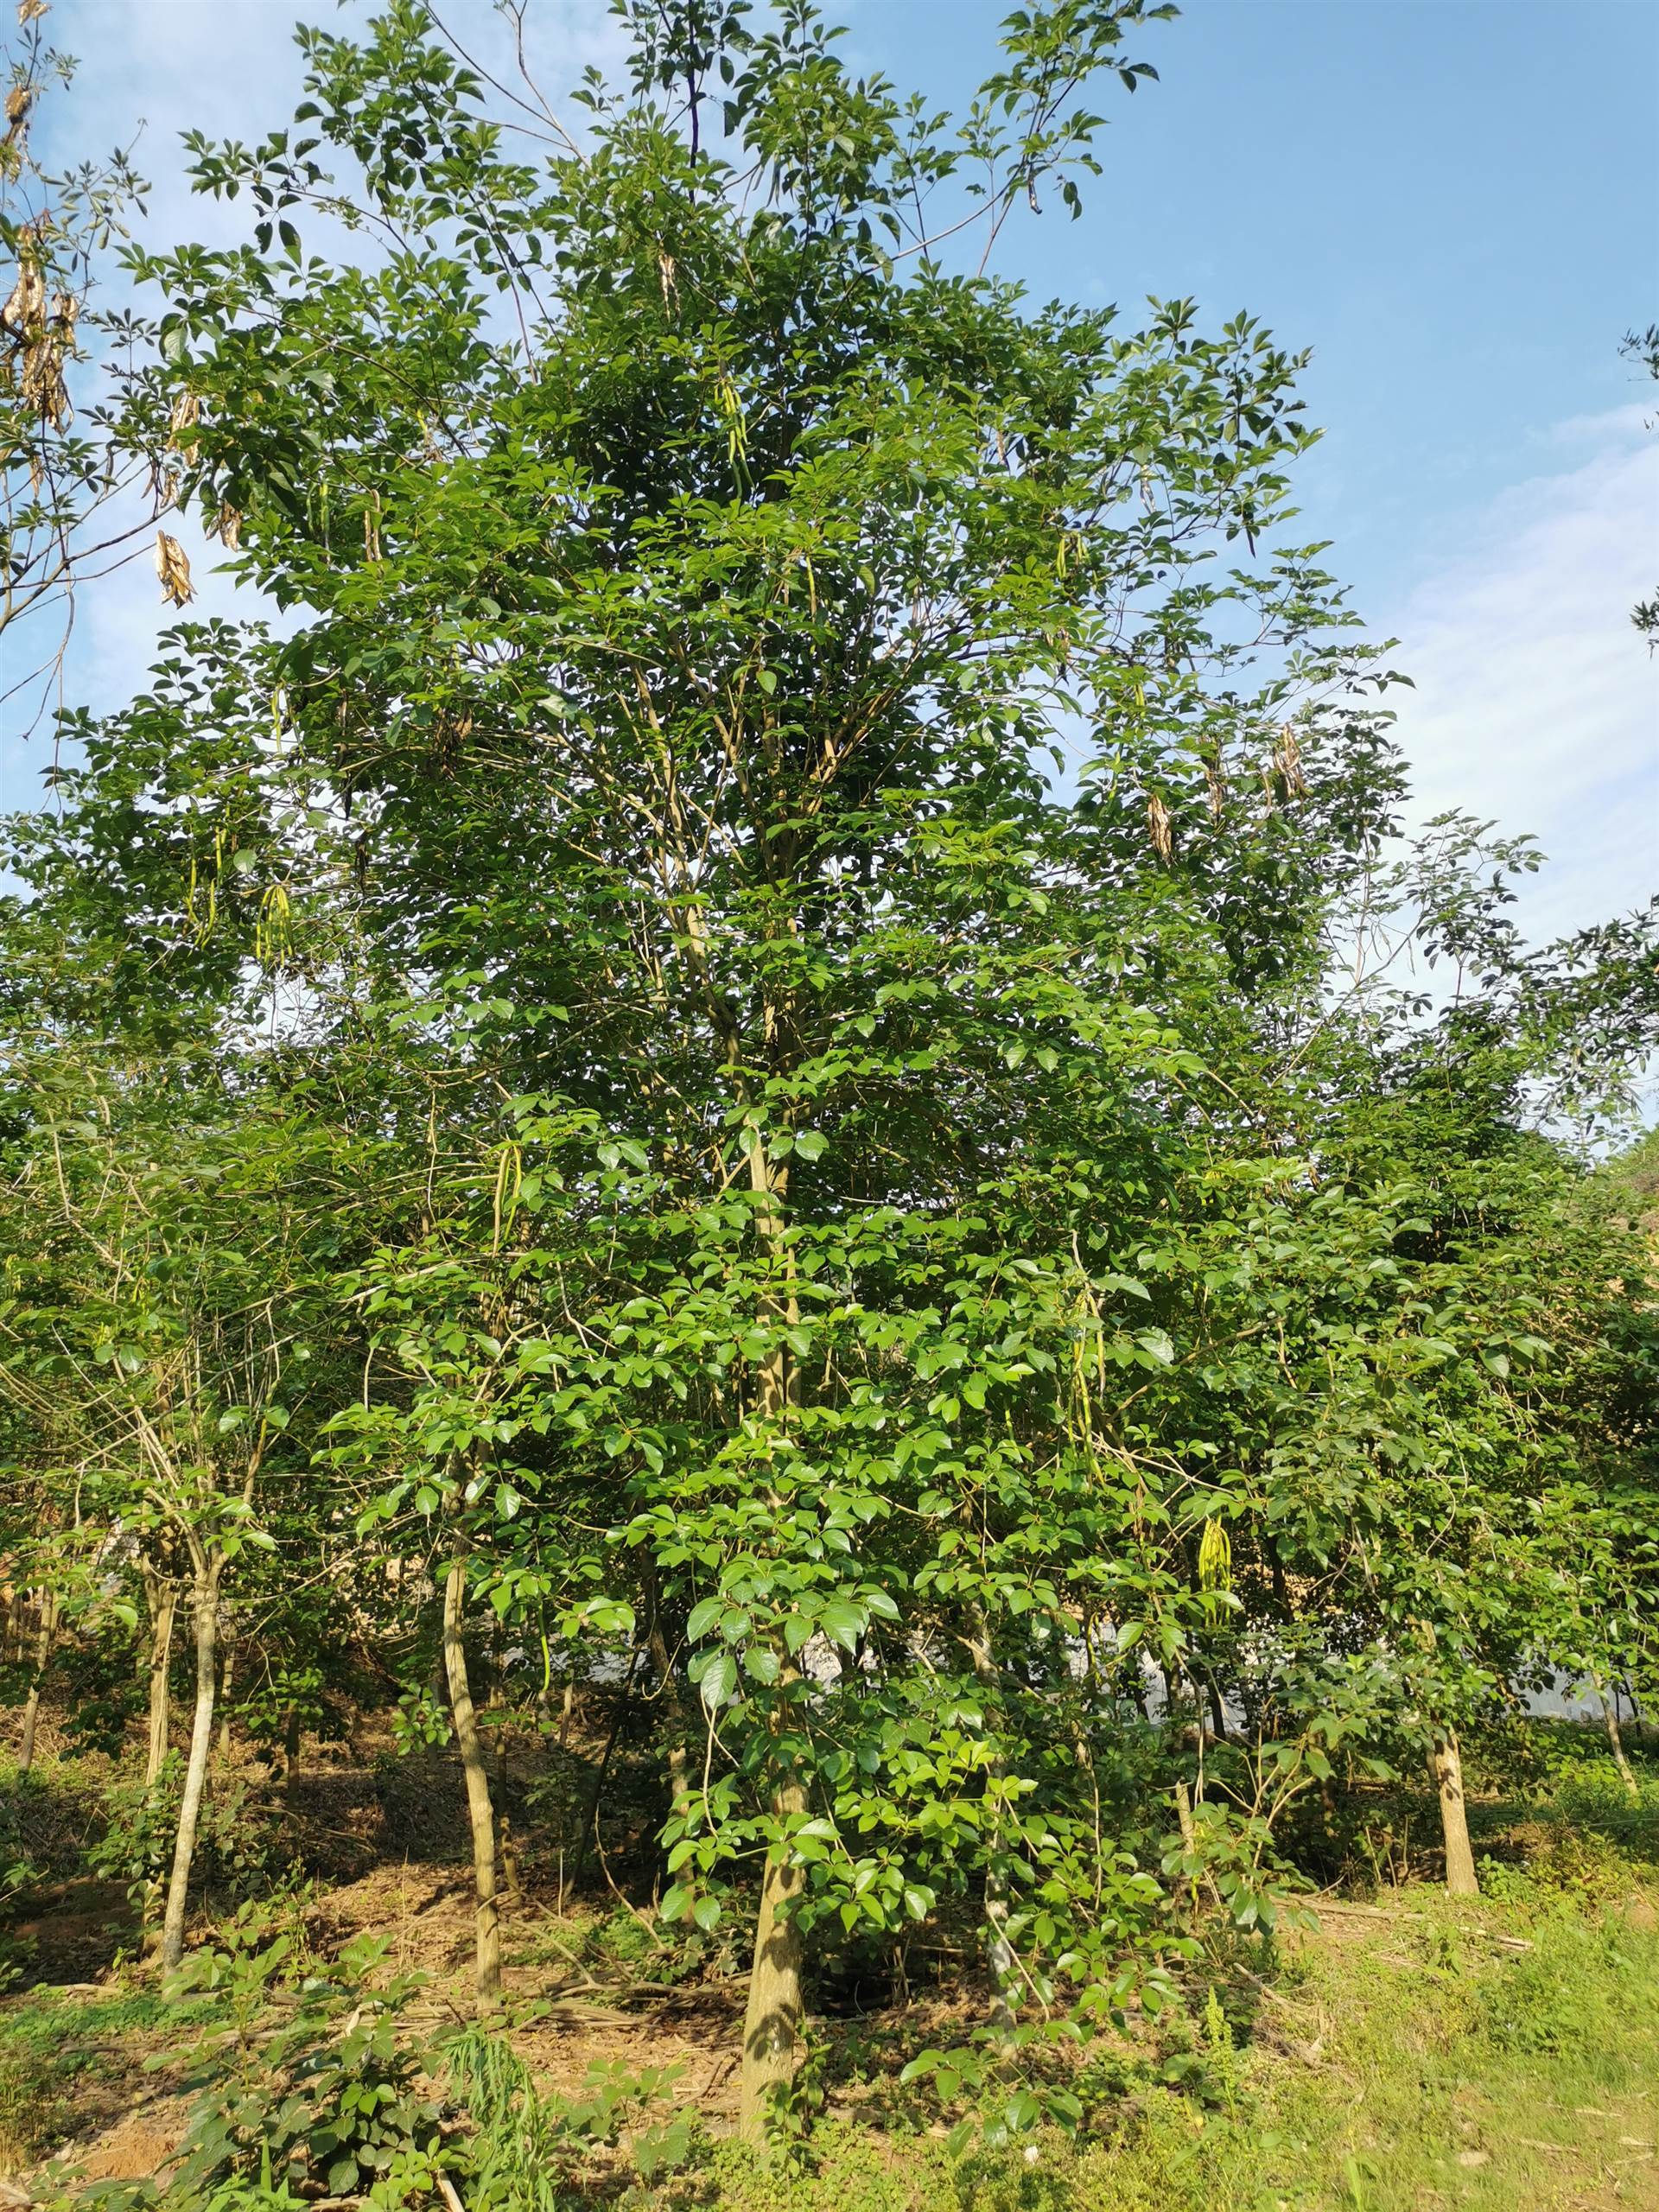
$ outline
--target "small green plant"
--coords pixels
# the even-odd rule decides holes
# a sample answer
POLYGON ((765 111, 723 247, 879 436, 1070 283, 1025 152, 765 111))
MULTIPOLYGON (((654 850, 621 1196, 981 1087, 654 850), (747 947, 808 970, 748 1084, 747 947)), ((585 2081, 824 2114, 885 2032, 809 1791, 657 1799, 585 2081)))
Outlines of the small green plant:
POLYGON ((447 1709, 431 1686, 422 1684, 403 1691, 390 1718, 396 1755, 405 1758, 418 1749, 446 1745, 451 1738, 451 1723, 447 1709))
MULTIPOLYGON (((87 1853, 92 1872, 126 1882, 133 1909, 143 1920, 150 1917, 173 1857, 184 1763, 177 1751, 169 1753, 154 1784, 136 1777, 112 1784, 105 1794, 104 1831, 87 1853)), ((219 1777, 204 1799, 198 1826, 194 1878, 229 1900, 256 1893, 276 1878, 276 1814, 262 1803, 240 1777, 219 1777)))
POLYGON ((988 2029, 976 2031, 968 2045, 948 2050, 925 2050, 911 2060, 899 2075, 902 2084, 930 2078, 942 2105, 949 2108, 966 2101, 971 2109, 956 2123, 949 2140, 957 2154, 976 2144, 992 2152, 1047 2123, 1071 2135, 1082 2126, 1084 2107, 1068 2081, 1053 2079, 1052 2057, 1058 2043, 1085 2041, 1088 2031, 1075 2021, 1024 2024, 1005 2033, 988 2029))
POLYGON ((766 2145, 774 2160, 795 2174, 809 2172, 813 2167, 811 2137, 825 2106, 825 2050, 821 2044, 809 2039, 804 2057, 792 2077, 775 2086, 762 2118, 766 2145))
POLYGON ((703 2151, 700 2119, 692 2107, 673 2108, 670 2093, 683 2070, 678 2064, 634 2071, 620 2063, 594 2065, 574 2098, 549 2097, 537 2091, 529 2070, 501 2036, 472 2027, 448 2043, 444 2061, 447 2084, 473 2124, 468 2151, 470 2202, 477 2212, 556 2212, 601 2151, 621 2151, 642 2182, 651 2185, 692 2164, 703 2151))
POLYGON ((445 2149, 439 2107, 423 2090, 432 2056, 402 2034, 398 2017, 424 1980, 410 1974, 379 1980, 389 1946, 385 1938, 363 1937, 344 1948, 330 1972, 311 1972, 292 1899, 276 1906, 245 1907, 216 1946, 188 1961, 173 1988, 211 1994, 217 2012, 191 2054, 199 2099, 165 2202, 208 2208, 225 2192, 261 2188, 304 2196, 359 2196, 378 2209, 422 2203, 436 2193, 438 2171, 454 2158, 445 2149), (276 2027, 269 2024, 278 1998, 286 2001, 276 2027))

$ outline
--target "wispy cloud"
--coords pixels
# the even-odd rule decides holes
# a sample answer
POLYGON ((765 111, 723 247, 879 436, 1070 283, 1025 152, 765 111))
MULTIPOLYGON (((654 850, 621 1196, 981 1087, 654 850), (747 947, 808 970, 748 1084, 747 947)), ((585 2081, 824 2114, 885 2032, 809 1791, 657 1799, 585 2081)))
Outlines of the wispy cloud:
POLYGON ((1401 737, 1413 764, 1420 817, 1456 806, 1537 838, 1549 863, 1522 892, 1519 916, 1529 938, 1543 940, 1632 907, 1659 887, 1659 670, 1629 620, 1630 605, 1659 581, 1659 443, 1639 406, 1561 425, 1541 442, 1553 460, 1576 451, 1577 460, 1516 485, 1470 523, 1440 568, 1412 588, 1387 625, 1402 640, 1396 662, 1415 681, 1414 693, 1395 693, 1401 737))

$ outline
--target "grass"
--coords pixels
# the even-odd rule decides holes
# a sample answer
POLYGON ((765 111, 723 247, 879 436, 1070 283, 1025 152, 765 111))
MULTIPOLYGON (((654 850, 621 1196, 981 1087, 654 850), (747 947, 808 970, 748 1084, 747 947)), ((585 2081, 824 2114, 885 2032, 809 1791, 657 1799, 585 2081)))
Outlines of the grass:
MULTIPOLYGON (((175 2044, 181 2033, 181 2007, 167 2005, 156 1990, 111 1990, 92 1997, 58 1995, 38 1987, 11 2001, 0 2014, 0 2172, 24 2169, 52 2153, 83 2124, 90 2109, 107 2111, 140 2075, 148 2055, 175 2044)), ((206 2007, 199 2003, 184 2010, 191 2020, 199 2018, 206 2007)))
POLYGON ((1109 2134, 1076 2145, 1050 2134, 1000 2153, 956 2161, 934 2137, 886 2138, 836 2125, 817 2132, 811 2171, 787 2177, 728 2145, 715 2154, 713 2200, 723 2212, 1549 2212, 1659 2204, 1659 1942, 1641 1899, 1624 1911, 1588 1907, 1580 1895, 1511 1881, 1507 1898, 1460 1909, 1431 1889, 1405 1891, 1377 1917, 1332 1914, 1320 1935, 1299 1940, 1247 2041, 1212 2054, 1221 2100, 1210 2108, 1165 2089, 1131 2099, 1109 2134))

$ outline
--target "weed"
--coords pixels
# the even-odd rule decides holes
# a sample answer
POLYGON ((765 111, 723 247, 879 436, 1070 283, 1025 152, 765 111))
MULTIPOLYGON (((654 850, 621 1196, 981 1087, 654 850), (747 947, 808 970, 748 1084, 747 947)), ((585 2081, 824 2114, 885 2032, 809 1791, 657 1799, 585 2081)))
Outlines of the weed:
POLYGON ((73 2126, 74 2106, 69 2090, 76 2067, 58 2052, 22 2040, 9 2038, 0 2049, 0 2164, 10 2169, 28 2165, 57 2145, 73 2126))

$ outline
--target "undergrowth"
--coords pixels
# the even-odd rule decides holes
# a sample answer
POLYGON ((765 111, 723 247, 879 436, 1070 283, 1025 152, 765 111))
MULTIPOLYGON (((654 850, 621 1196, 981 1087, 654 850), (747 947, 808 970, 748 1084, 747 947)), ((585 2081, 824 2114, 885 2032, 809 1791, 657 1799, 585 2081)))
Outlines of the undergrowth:
MULTIPOLYGON (((240 1908, 165 1995, 137 1978, 92 1997, 30 1993, 0 2003, 0 2158, 32 2166, 72 2137, 89 2088, 157 2063, 194 2086, 195 2114, 179 2159, 160 2183, 96 2188, 86 2212, 294 2212, 322 2196, 382 2212, 1586 2212, 1659 2203, 1659 1783, 1646 1759, 1635 1800, 1592 1760, 1564 1756, 1529 1787, 1481 1806, 1483 1897, 1463 1904, 1422 1883, 1325 1899, 1318 1928, 1207 1940, 1163 2009, 1080 2043, 1029 2017, 1012 2047, 971 2036, 971 2011, 953 2041, 923 2008, 820 2023, 798 2094, 778 2110, 764 2154, 711 2134, 672 2066, 605 2060, 572 2092, 551 2094, 501 2034, 456 2024, 434 2030, 421 1976, 392 1973, 386 1944, 368 1936, 329 1958, 315 1948, 312 1890, 291 1882, 240 1908)), ((721 1968, 700 1941, 677 1929, 656 1941, 639 1913, 616 1910, 522 1923, 520 1958, 553 1986, 584 1977, 672 1986, 721 1968)), ((35 2189, 39 2200, 67 2207, 76 2194, 73 2155, 35 2189)))

